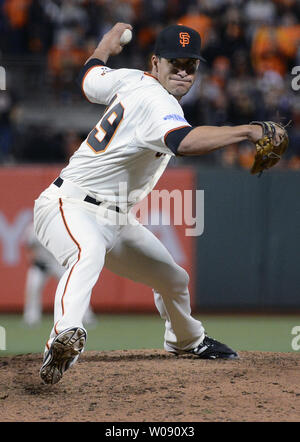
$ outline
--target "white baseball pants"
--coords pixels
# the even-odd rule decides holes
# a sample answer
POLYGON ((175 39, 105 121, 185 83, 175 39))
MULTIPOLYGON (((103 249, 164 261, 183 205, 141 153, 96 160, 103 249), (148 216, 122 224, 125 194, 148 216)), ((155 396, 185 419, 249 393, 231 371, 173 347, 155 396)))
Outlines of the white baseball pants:
POLYGON ((83 316, 89 304, 92 290, 104 266, 116 274, 150 286, 154 292, 155 305, 165 322, 164 348, 169 351, 173 349, 186 350, 196 347, 204 339, 204 329, 201 322, 191 316, 190 298, 188 288, 189 278, 187 272, 175 263, 171 255, 159 240, 147 229, 129 216, 68 196, 59 188, 52 184, 40 196, 35 203, 34 215, 35 231, 39 240, 67 270, 60 279, 55 296, 54 317, 54 325, 47 343, 48 348, 57 334, 70 327, 83 327, 83 316), (116 216, 121 218, 121 222, 116 223, 116 216))
MULTIPOLYGON (((61 278, 64 273, 64 268, 57 263, 53 261, 48 262, 51 268, 43 270, 34 264, 30 266, 27 272, 25 286, 24 306, 23 313, 23 320, 26 325, 33 326, 39 323, 42 318, 42 301, 43 291, 48 279, 52 276, 58 280, 61 278)), ((94 319, 94 314, 92 308, 88 307, 83 319, 84 324, 89 325, 93 323, 94 319)))

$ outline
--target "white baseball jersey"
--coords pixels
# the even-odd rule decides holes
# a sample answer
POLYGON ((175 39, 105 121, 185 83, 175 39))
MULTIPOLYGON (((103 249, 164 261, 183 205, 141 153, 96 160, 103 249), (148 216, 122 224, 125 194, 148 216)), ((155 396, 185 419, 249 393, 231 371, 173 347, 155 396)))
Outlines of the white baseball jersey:
POLYGON ((124 69, 113 70, 105 66, 93 66, 87 72, 82 83, 83 90, 88 100, 94 103, 104 104, 108 106, 102 117, 94 128, 71 158, 67 167, 59 175, 64 179, 75 183, 86 190, 88 194, 101 201, 108 201, 121 207, 125 204, 129 208, 145 197, 153 189, 166 167, 173 153, 167 146, 165 140, 169 132, 182 127, 190 127, 189 123, 185 120, 182 108, 176 99, 168 93, 154 77, 140 70, 124 69))

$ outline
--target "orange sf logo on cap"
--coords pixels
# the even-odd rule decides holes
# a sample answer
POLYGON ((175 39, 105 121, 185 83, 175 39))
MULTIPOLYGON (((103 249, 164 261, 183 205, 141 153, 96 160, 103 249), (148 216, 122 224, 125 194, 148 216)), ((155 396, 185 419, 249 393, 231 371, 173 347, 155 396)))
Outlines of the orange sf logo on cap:
POLYGON ((187 32, 181 32, 179 33, 180 43, 182 47, 185 47, 187 45, 189 45, 190 39, 190 34, 187 32))

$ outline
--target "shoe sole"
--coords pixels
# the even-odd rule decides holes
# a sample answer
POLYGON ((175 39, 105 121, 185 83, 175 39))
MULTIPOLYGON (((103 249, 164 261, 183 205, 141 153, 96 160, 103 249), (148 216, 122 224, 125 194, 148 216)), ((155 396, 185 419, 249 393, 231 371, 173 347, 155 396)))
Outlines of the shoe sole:
POLYGON ((49 384, 54 384, 60 381, 63 375, 63 373, 75 363, 79 355, 83 350, 86 340, 86 334, 83 329, 77 328, 78 329, 73 329, 63 332, 55 338, 50 348, 51 356, 49 361, 43 365, 40 371, 40 376, 44 383, 49 384))

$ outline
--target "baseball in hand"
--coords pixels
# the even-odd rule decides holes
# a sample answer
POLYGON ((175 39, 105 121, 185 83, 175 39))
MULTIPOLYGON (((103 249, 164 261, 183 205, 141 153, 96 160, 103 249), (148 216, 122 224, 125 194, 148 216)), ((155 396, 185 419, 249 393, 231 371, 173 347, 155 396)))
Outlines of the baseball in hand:
POLYGON ((131 41, 132 37, 132 33, 130 29, 125 29, 125 30, 121 36, 120 40, 120 44, 123 46, 127 44, 131 41))

